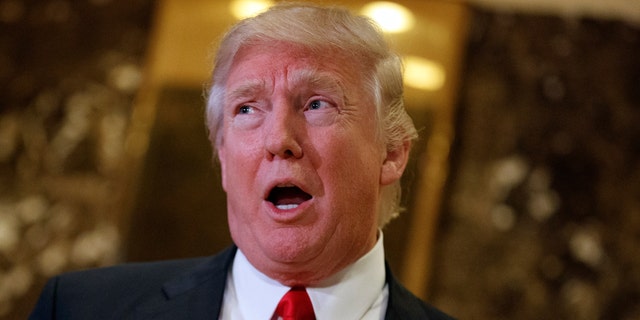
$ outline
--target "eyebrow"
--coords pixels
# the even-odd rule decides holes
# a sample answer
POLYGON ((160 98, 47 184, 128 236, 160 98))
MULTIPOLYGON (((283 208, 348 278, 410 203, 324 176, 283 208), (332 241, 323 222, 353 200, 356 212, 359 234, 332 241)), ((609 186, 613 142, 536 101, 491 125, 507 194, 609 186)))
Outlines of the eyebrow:
POLYGON ((338 95, 346 101, 345 91, 339 81, 337 81, 335 77, 328 73, 309 69, 302 69, 294 72, 289 78, 294 87, 297 87, 301 85, 307 85, 314 90, 318 90, 331 93, 334 93, 338 95))
MULTIPOLYGON (((346 92, 340 82, 334 76, 329 73, 310 69, 303 69, 292 72, 288 77, 290 83, 292 88, 298 88, 302 86, 306 86, 315 91, 319 91, 322 93, 334 94, 340 97, 346 103, 348 103, 346 92)), ((227 103, 249 98, 254 98, 267 90, 267 85, 264 80, 256 79, 249 79, 235 88, 226 95, 225 100, 227 103)))
POLYGON ((249 80, 241 84, 226 95, 225 101, 229 102, 244 98, 257 96, 256 94, 265 91, 265 83, 261 80, 256 79, 254 80, 249 80))

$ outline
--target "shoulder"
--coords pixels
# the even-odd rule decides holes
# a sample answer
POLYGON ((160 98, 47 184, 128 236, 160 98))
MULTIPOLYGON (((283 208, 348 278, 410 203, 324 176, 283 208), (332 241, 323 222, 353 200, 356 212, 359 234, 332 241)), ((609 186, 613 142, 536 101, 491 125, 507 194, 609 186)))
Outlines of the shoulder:
POLYGON ((73 272, 60 275, 54 279, 57 283, 59 290, 58 294, 67 293, 72 294, 76 291, 82 291, 85 295, 93 292, 102 294, 119 293, 124 293, 143 292, 157 288, 167 281, 178 276, 182 273, 206 262, 209 258, 195 258, 193 259, 188 259, 152 262, 123 264, 114 266, 73 272))
POLYGON ((410 319, 441 320, 451 320, 455 319, 436 308, 426 303, 414 295, 394 278, 387 266, 387 282, 389 286, 389 297, 386 315, 385 319, 389 320, 396 319, 410 319))
MULTIPOLYGON (((138 305, 152 301, 164 301, 170 290, 176 290, 169 285, 173 283, 182 283, 184 278, 193 278, 197 280, 208 276, 213 273, 226 273, 229 262, 236 250, 229 249, 215 256, 209 257, 142 263, 131 263, 102 268, 79 271, 63 274, 51 279, 44 288, 38 301, 33 311, 31 319, 48 319, 53 314, 65 319, 100 318, 99 315, 130 314, 138 305)), ((224 279, 224 274, 219 277, 224 279)))

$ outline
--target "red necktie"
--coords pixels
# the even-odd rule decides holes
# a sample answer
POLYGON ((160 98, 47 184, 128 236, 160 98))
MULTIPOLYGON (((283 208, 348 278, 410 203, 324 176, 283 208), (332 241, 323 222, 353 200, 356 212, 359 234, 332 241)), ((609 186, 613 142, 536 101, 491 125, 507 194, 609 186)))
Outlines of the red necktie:
POLYGON ((304 287, 292 287, 281 299, 276 309, 275 314, 285 320, 316 320, 311 301, 304 287))

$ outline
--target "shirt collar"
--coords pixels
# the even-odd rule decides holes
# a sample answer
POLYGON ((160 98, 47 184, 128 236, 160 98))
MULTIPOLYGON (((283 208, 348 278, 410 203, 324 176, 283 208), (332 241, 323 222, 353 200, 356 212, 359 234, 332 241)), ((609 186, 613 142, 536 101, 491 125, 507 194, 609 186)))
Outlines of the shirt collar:
MULTIPOLYGON (((354 263, 317 285, 306 289, 312 302, 317 319, 360 319, 375 304, 384 288, 385 284, 385 275, 383 237, 382 231, 378 231, 379 237, 374 247, 366 254, 354 263)), ((251 265, 239 248, 233 263, 231 278, 236 293, 239 310, 244 319, 270 319, 280 299, 290 288, 266 276, 251 265)))

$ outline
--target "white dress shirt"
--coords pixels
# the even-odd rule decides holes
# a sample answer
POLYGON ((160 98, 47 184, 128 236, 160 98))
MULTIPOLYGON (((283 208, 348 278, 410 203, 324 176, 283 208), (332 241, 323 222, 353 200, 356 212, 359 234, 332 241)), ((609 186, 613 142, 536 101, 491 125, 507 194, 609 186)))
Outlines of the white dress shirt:
MULTIPOLYGON (((379 236, 374 248, 354 263, 316 286, 306 288, 313 305, 316 318, 320 320, 329 319, 353 319, 380 320, 384 318, 388 300, 388 287, 385 280, 385 267, 382 231, 379 231, 379 236)), ((253 267, 239 248, 228 276, 223 301, 220 319, 225 320, 263 320, 274 319, 273 314, 280 299, 290 288, 268 277, 253 267)))

